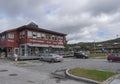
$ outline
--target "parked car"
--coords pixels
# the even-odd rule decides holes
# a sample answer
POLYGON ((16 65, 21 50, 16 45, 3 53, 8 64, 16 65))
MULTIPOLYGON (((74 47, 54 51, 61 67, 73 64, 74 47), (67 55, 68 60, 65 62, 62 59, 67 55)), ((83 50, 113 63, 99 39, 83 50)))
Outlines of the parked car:
POLYGON ((109 54, 107 57, 107 60, 112 62, 113 61, 120 61, 120 53, 111 53, 113 54, 109 54))
POLYGON ((74 55, 76 58, 80 58, 87 59, 88 57, 85 53, 77 52, 75 52, 74 55))
POLYGON ((63 60, 63 56, 62 56, 55 54, 45 54, 41 56, 40 55, 40 59, 44 61, 55 62, 61 62, 63 60))

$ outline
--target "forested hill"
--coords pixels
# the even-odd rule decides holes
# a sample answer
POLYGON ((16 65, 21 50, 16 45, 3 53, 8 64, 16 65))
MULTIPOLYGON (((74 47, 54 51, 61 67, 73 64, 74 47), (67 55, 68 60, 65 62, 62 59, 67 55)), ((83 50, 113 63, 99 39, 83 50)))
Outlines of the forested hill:
POLYGON ((99 43, 120 43, 120 38, 116 38, 118 39, 114 39, 101 42, 99 43))
POLYGON ((120 43, 120 38, 115 38, 117 39, 113 39, 100 42, 81 42, 74 44, 69 44, 69 46, 79 46, 83 47, 88 46, 93 46, 94 44, 98 45, 96 44, 109 44, 116 43, 120 43))

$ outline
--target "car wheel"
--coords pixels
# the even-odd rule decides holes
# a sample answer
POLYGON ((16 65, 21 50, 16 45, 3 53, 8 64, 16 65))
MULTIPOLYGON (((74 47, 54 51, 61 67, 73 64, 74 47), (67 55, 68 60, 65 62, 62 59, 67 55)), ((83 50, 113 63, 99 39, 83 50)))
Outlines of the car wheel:
POLYGON ((40 61, 43 61, 43 58, 40 58, 40 61))
POLYGON ((111 59, 107 61, 112 62, 114 61, 111 59))
POLYGON ((51 62, 54 63, 56 61, 53 59, 51 59, 51 62))
POLYGON ((83 59, 86 59, 86 57, 83 57, 83 59))

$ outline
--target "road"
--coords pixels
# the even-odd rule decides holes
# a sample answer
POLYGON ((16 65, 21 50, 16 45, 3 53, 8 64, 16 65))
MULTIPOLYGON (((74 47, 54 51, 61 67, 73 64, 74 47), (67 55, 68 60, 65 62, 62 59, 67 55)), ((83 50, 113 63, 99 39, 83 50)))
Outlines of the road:
POLYGON ((120 62, 109 62, 105 59, 81 59, 69 58, 65 58, 63 62, 57 63, 51 63, 43 62, 39 62, 38 65, 36 65, 32 67, 23 67, 25 68, 34 70, 39 71, 45 72, 49 72, 49 73, 54 71, 57 70, 65 69, 78 67, 82 68, 93 69, 104 70, 109 71, 120 72, 120 62))
POLYGON ((40 61, 25 61, 25 65, 24 62, 17 62, 17 63, 12 61, 6 60, 0 60, 0 84, 89 84, 91 83, 86 83, 82 81, 78 81, 69 79, 70 78, 65 77, 64 73, 61 71, 63 71, 68 68, 73 68, 77 67, 91 69, 105 70, 109 71, 120 72, 120 63, 118 62, 108 62, 104 59, 81 59, 69 58, 65 58, 63 62, 55 63, 51 63, 40 61), (51 74, 51 73, 55 73, 57 70, 62 76, 59 77, 59 76, 51 74))

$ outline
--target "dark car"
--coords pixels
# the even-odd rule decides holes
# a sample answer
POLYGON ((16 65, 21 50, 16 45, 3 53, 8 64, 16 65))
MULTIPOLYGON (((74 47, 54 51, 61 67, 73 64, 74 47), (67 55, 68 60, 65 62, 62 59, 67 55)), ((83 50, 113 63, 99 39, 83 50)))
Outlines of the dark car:
POLYGON ((107 60, 112 62, 113 61, 120 61, 120 53, 111 53, 113 54, 109 54, 107 57, 107 60))
POLYGON ((76 58, 80 58, 87 59, 88 57, 85 53, 77 52, 75 52, 74 55, 76 58))

